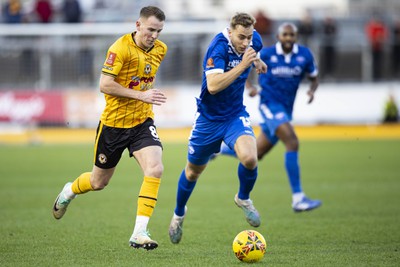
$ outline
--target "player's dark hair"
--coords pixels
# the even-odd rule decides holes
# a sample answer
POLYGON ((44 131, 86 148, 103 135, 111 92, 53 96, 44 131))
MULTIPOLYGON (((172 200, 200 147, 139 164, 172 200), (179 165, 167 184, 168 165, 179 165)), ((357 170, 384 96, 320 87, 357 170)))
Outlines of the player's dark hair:
POLYGON ((146 6, 148 7, 143 7, 140 12, 140 17, 148 19, 147 18, 154 16, 160 21, 165 21, 166 18, 164 13, 160 8, 153 6, 146 6))
POLYGON ((231 29, 235 29, 237 25, 240 25, 244 27, 245 28, 247 28, 254 25, 256 23, 256 19, 252 16, 250 14, 244 13, 236 13, 236 15, 231 18, 230 27, 231 29))
POLYGON ((288 22, 285 22, 281 24, 278 28, 278 33, 279 35, 284 32, 286 27, 291 27, 295 34, 296 33, 298 32, 298 29, 296 25, 292 23, 288 22))

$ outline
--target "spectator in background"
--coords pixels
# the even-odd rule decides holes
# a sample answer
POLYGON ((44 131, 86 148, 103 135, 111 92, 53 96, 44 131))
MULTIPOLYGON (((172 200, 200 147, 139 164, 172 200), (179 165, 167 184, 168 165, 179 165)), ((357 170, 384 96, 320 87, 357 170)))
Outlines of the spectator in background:
POLYGON ((394 77, 398 79, 400 79, 400 72, 399 74, 400 68, 400 19, 399 19, 394 22, 394 23, 392 27, 392 49, 391 53, 392 65, 392 72, 394 77))
POLYGON ((271 19, 261 10, 259 10, 255 15, 256 23, 254 27, 257 32, 261 35, 263 42, 264 45, 269 45, 272 41, 272 27, 273 23, 271 19))
POLYGON ((297 26, 298 30, 299 40, 299 42, 305 46, 309 46, 310 44, 311 39, 313 36, 315 32, 313 21, 311 14, 307 13, 306 13, 297 26))
POLYGON ((23 21, 22 6, 21 2, 18 0, 8 0, 2 7, 2 11, 5 23, 20 23, 23 21))
POLYGON ((51 4, 49 0, 37 0, 35 4, 35 11, 39 22, 43 23, 47 23, 51 22, 52 16, 52 12, 53 12, 51 4))
MULTIPOLYGON (((2 7, 2 14, 4 19, 4 23, 21 23, 26 21, 26 17, 23 14, 21 1, 17 0, 8 0, 2 7)), ((33 73, 32 68, 33 70, 33 52, 32 48, 28 47, 21 48, 21 54, 19 57, 20 61, 18 73, 20 77, 20 80, 24 80, 29 78, 33 73)), ((28 37, 17 37, 20 42, 22 40, 28 37)), ((13 39, 16 37, 7 37, 13 39)))
POLYGON ((323 23, 322 36, 322 43, 323 61, 324 65, 323 72, 325 77, 331 77, 334 73, 336 61, 336 47, 337 27, 335 21, 330 17, 326 17, 323 23))
POLYGON ((391 93, 385 105, 383 122, 386 123, 395 123, 399 121, 399 113, 395 98, 393 94, 391 93))
POLYGON ((387 27, 384 23, 378 16, 374 15, 366 25, 365 28, 366 35, 370 45, 372 56, 372 71, 373 81, 381 80, 382 74, 384 50, 384 46, 387 39, 388 32, 387 27))
POLYGON ((79 51, 79 64, 78 68, 79 72, 79 81, 85 83, 89 83, 93 78, 93 69, 94 53, 92 48, 91 47, 92 42, 93 44, 93 39, 90 37, 81 37, 81 48, 79 51))
POLYGON ((78 23, 82 21, 82 12, 80 4, 78 0, 65 0, 63 6, 62 10, 64 15, 64 21, 68 23, 78 23))

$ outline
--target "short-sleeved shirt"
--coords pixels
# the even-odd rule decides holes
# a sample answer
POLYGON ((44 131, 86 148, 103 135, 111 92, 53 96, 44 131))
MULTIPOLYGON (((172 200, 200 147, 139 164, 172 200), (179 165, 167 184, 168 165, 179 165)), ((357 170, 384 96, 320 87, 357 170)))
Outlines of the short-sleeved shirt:
MULTIPOLYGON (((233 149, 234 145, 239 137, 243 135, 248 135, 255 136, 250 121, 249 116, 243 104, 243 95, 245 86, 245 82, 250 72, 250 67, 246 70, 230 85, 222 91, 214 95, 209 94, 207 86, 206 75, 212 73, 223 73, 228 71, 237 66, 242 60, 243 54, 238 54, 235 50, 230 40, 227 28, 223 32, 218 34, 212 41, 205 56, 203 64, 204 69, 202 86, 200 96, 197 100, 198 110, 189 140, 188 161, 197 165, 202 165, 207 163, 211 154, 218 152, 222 141, 233 149)), ((262 43, 260 35, 255 31, 250 45, 256 52, 260 51, 262 47, 262 43)))
MULTIPOLYGON (((243 103, 243 95, 245 86, 245 82, 250 72, 250 67, 246 70, 230 85, 222 91, 214 95, 211 95, 208 90, 206 76, 212 73, 223 73, 228 71, 237 66, 242 60, 243 54, 238 54, 230 40, 228 33, 228 29, 226 29, 215 36, 215 38, 211 41, 203 61, 203 72, 201 93, 197 100, 198 112, 210 120, 223 121, 245 111, 245 107, 243 103)), ((255 30, 250 45, 258 53, 262 47, 262 41, 260 36, 255 30)))
POLYGON ((274 46, 268 47, 261 50, 260 55, 261 59, 267 64, 268 68, 267 73, 259 75, 259 83, 262 89, 260 94, 261 96, 261 103, 276 103, 285 107, 288 116, 291 118, 295 99, 301 80, 303 79, 306 73, 312 77, 316 77, 318 74, 318 70, 311 51, 306 47, 296 44, 295 43, 291 54, 285 55, 279 42, 274 46))
MULTIPOLYGON (((116 82, 129 90, 145 91, 151 89, 155 81, 156 74, 159 67, 167 52, 167 46, 162 42, 157 40, 152 48, 146 51, 138 46, 134 40, 135 31, 134 33, 125 34, 113 43, 108 50, 106 59, 102 68, 102 73, 114 77, 116 82)), ((130 128, 142 123, 149 118, 154 119, 154 114, 152 108, 152 104, 145 103, 139 100, 120 97, 105 94, 106 105, 100 119, 105 126, 120 128, 130 128)))

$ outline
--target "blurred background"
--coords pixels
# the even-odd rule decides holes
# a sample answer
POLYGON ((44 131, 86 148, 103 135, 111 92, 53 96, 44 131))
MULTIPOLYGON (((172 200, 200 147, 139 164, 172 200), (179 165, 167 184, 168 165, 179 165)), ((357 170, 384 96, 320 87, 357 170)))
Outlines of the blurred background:
MULTIPOLYGON (((398 122, 398 107, 400 103, 400 0, 282 0, 278 1, 266 0, 112 0, 1 0, 0 61, 2 65, 0 76, 0 134, 42 127, 95 128, 104 105, 104 98, 98 89, 98 80, 108 47, 121 35, 135 30, 135 23, 141 8, 146 5, 157 5, 166 12, 167 20, 160 38, 170 48, 157 76, 157 87, 164 89, 168 97, 168 103, 160 107, 155 107, 157 126, 166 128, 190 127, 195 110, 195 98, 200 92, 203 56, 213 36, 227 26, 230 18, 236 12, 249 12, 257 18, 257 30, 262 34, 265 47, 276 43, 276 30, 280 23, 287 21, 295 23, 299 29, 299 43, 307 46, 312 50, 320 70, 320 84, 314 104, 308 106, 306 92, 308 86, 306 80, 299 90, 294 113, 294 124, 301 125, 334 124, 369 125, 398 122)), ((260 120, 257 107, 258 99, 246 97, 246 104, 255 124, 260 120)))

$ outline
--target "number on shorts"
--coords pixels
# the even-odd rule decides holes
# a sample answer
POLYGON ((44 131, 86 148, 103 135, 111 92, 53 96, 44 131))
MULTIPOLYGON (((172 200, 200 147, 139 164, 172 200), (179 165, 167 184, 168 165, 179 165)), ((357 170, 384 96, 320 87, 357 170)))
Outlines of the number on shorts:
POLYGON ((159 138, 155 127, 154 126, 150 126, 149 129, 153 137, 157 138, 158 139, 159 138))
POLYGON ((251 122, 249 118, 247 117, 241 116, 240 119, 245 127, 249 127, 251 126, 251 122))

